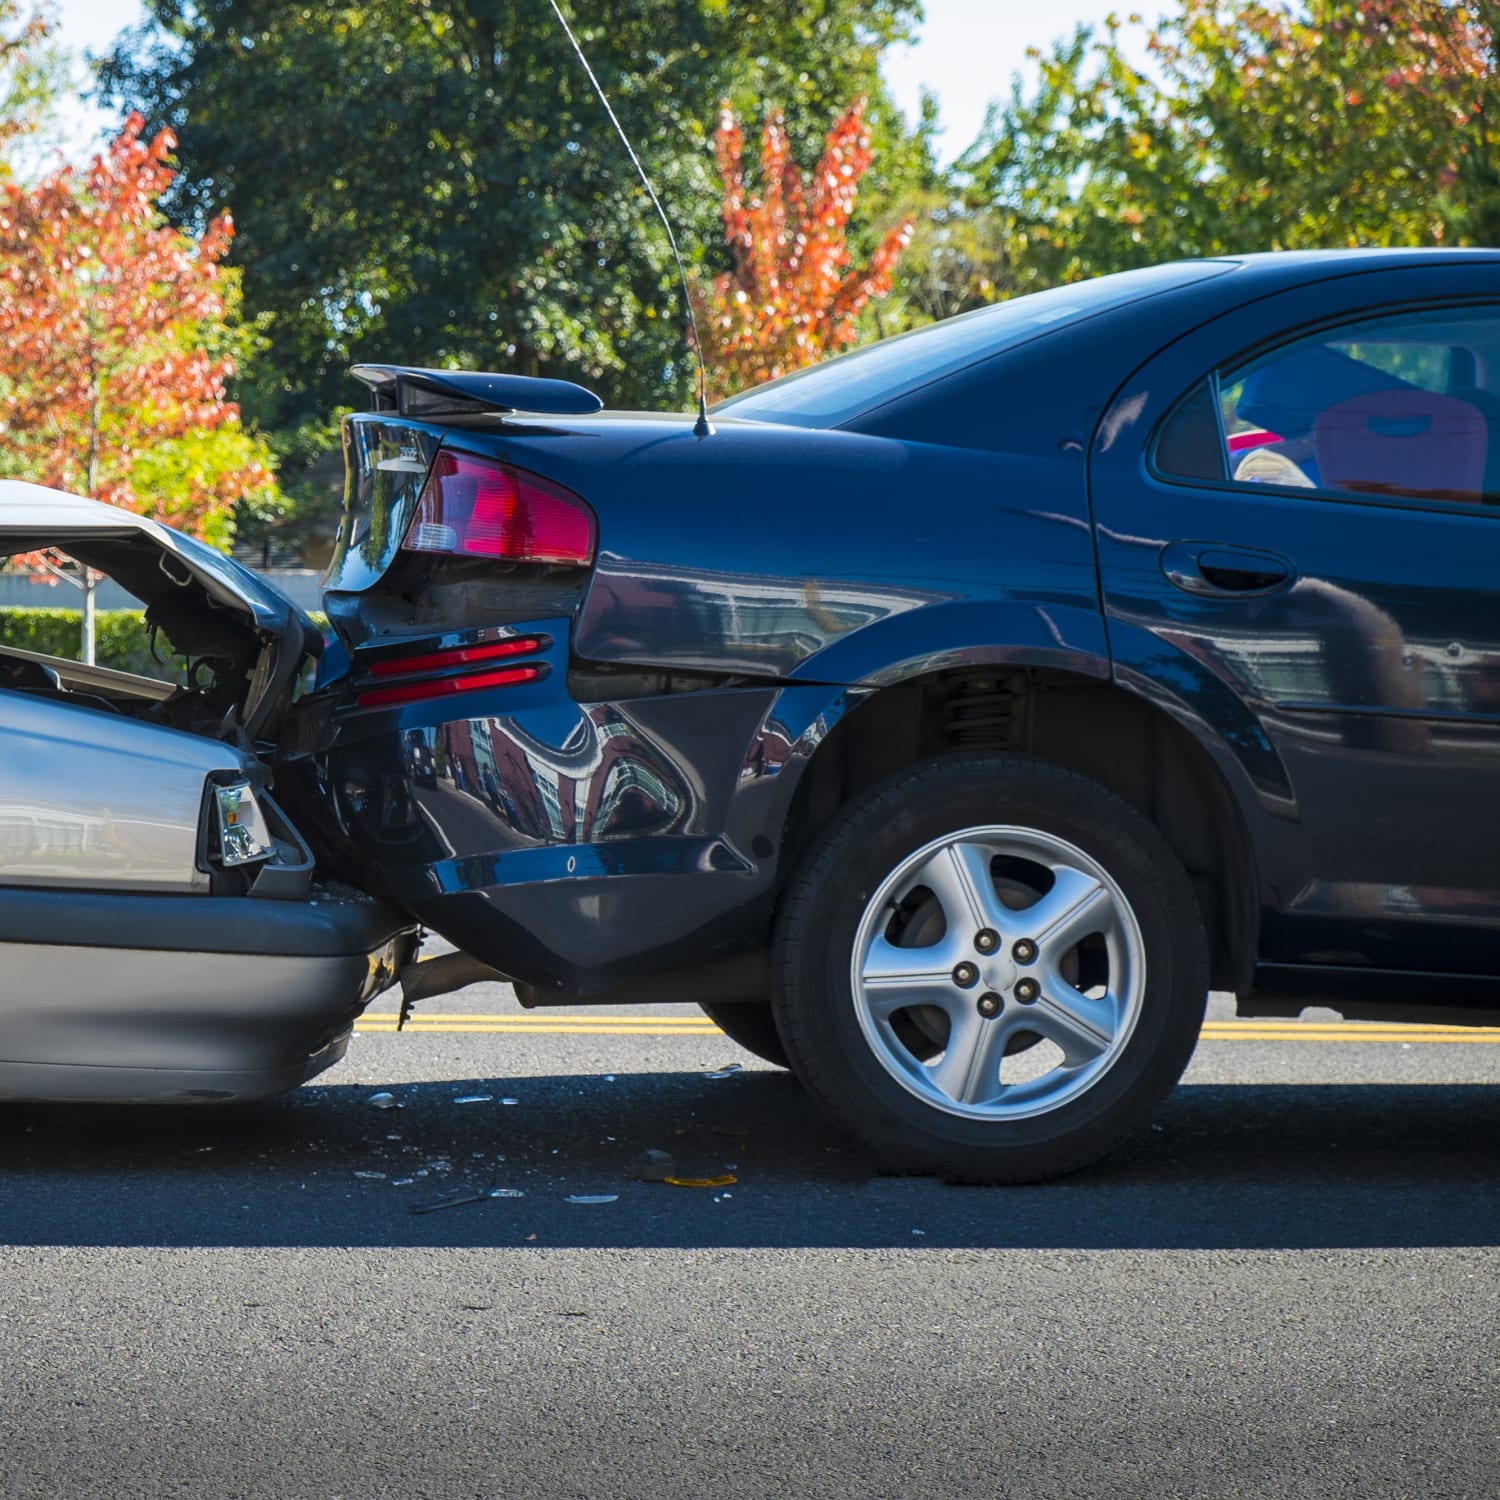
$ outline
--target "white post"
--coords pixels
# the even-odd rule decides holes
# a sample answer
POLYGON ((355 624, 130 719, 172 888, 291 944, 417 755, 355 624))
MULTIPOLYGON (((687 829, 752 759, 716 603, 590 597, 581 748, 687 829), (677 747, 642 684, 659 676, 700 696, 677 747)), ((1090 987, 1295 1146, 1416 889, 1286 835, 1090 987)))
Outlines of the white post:
POLYGON ((82 652, 81 659, 84 664, 95 665, 95 636, 96 632, 95 599, 97 576, 92 568, 85 566, 82 571, 82 652))

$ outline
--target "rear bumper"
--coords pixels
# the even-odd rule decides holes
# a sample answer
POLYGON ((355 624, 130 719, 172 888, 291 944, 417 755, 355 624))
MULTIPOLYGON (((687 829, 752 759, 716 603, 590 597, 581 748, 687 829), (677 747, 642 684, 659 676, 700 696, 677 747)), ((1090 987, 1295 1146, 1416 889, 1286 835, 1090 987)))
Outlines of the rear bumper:
POLYGON ((0 1099, 200 1101, 261 1098, 294 1086, 339 1061, 354 1021, 372 998, 390 985, 416 942, 410 920, 355 892, 320 887, 309 901, 81 894, 59 891, 0 892, 0 971, 6 976, 0 1003, 0 1099))
POLYGON ((548 672, 540 681, 388 710, 342 711, 323 761, 323 780, 349 863, 417 919, 486 964, 557 997, 595 993, 619 982, 739 956, 766 944, 789 808, 803 765, 860 690, 774 683, 582 703, 568 694, 567 621, 547 621, 510 628, 549 637, 548 672))

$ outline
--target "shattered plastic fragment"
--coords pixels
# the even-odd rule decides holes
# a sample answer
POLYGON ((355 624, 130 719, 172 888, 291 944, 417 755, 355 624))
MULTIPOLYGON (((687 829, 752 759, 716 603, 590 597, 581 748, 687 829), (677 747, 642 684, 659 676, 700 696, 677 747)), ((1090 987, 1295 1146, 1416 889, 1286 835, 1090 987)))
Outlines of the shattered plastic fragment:
POLYGON ((464 1105, 488 1102, 493 1102, 494 1096, 489 1094, 476 1094, 456 1097, 453 1102, 459 1105, 464 1105))
POLYGON ((538 1240, 540 1236, 534 1232, 524 1237, 525 1242, 534 1242, 538 1240))
POLYGON ((487 1200, 490 1194, 488 1189, 481 1189, 422 1204, 410 1204, 408 1211, 413 1214, 423 1214, 453 1207, 487 1200))
POLYGON ((569 1195, 566 1199, 568 1203, 579 1205, 602 1205, 618 1201, 618 1194, 596 1194, 594 1195, 569 1195))
POLYGON ((367 1101, 370 1106, 381 1109, 390 1109, 400 1107, 393 1093, 382 1091, 371 1095, 367 1101))
POLYGON ((391 1185, 399 1187, 413 1184, 415 1179, 411 1177, 393 1179, 391 1185))
POLYGON ((653 1148, 642 1152, 631 1163, 628 1174, 632 1180, 644 1182, 662 1182, 675 1168, 675 1161, 670 1153, 653 1148))
POLYGON ((489 1190, 490 1198, 519 1198, 525 1196, 524 1190, 507 1187, 496 1187, 489 1190))
POLYGON ((379 1171, 372 1171, 361 1170, 355 1171, 353 1175, 357 1178, 369 1180, 385 1180, 387 1174, 379 1171))
POLYGON ((735 1185, 738 1180, 734 1174, 725 1174, 717 1176, 692 1178, 666 1176, 661 1180, 670 1185, 692 1188, 716 1188, 735 1185))
POLYGON ((742 1065, 736 1062, 719 1069, 706 1072, 702 1075, 705 1079, 718 1080, 730 1077, 743 1071, 742 1065))
POLYGON ((519 1104, 519 1099, 512 1097, 502 1097, 499 1102, 502 1106, 514 1106, 519 1104))

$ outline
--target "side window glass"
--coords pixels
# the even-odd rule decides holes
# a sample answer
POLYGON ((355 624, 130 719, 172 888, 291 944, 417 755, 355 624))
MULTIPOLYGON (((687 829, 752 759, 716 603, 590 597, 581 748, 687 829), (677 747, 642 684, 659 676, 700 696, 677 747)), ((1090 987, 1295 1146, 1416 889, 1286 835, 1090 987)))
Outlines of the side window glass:
POLYGON ((1165 473, 1186 478, 1221 482, 1228 478, 1224 444, 1215 407, 1215 386, 1212 379, 1205 379, 1182 401, 1163 426, 1157 439, 1154 458, 1156 466, 1165 473))
POLYGON ((1272 485, 1349 496, 1386 497, 1473 504, 1500 504, 1500 307, 1474 306, 1399 313, 1326 330, 1221 373, 1219 393, 1225 462, 1232 483, 1272 485))

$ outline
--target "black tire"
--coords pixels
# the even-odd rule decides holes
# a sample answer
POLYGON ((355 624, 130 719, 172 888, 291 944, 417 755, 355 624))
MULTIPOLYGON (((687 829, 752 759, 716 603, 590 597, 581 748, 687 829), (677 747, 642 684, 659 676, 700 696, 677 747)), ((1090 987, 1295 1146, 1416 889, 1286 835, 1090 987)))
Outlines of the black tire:
POLYGON ((786 891, 778 916, 773 957, 772 1010, 792 1068, 818 1101, 892 1169, 938 1172, 966 1182, 1026 1182, 1063 1174, 1099 1156, 1133 1133, 1178 1080, 1195 1046, 1207 995, 1207 945, 1200 914, 1184 869, 1155 828, 1133 808, 1098 783, 1055 764, 1018 754, 954 754, 897 774, 845 808, 808 853, 786 891), (1080 902, 1039 936, 1046 950, 1029 971, 1018 966, 1025 905, 1056 888, 1055 912, 1072 899, 1063 881, 1097 884, 1110 931, 1084 936, 1097 897, 1080 902), (1055 1047, 1038 1058, 1063 1057, 1040 1082, 1006 1085, 1010 1058, 1047 1039, 1023 1028, 1041 1017, 1080 1058, 1094 1039, 1068 1018, 1103 1005, 1098 1057, 1081 1063, 1055 1047), (936 901, 939 947, 919 982, 943 1003, 877 1013, 912 987, 890 962, 892 947, 925 947, 936 901), (951 942, 988 945, 971 992, 943 971, 951 954, 948 912, 998 912, 994 925, 971 935, 955 922, 951 942), (1035 876, 1004 854, 1004 835, 1038 840, 1037 848, 1071 851, 1035 876), (957 1094, 936 1086, 951 1044, 957 1094), (990 877, 989 908, 974 904, 984 872, 990 877), (959 1025, 990 1043, 951 1043, 959 1025), (1091 991, 1083 978, 1085 962, 1106 975, 1091 991), (1026 974, 1043 975, 1051 997, 1022 982, 1026 974), (1020 895, 1007 882, 1010 868, 1020 869, 1020 895), (919 921, 927 927, 912 936, 900 924, 919 921))
POLYGON ((786 1070, 791 1066, 777 1029, 769 1002, 739 1002, 722 1004, 701 1004, 700 1008, 734 1043, 763 1060, 786 1070))

